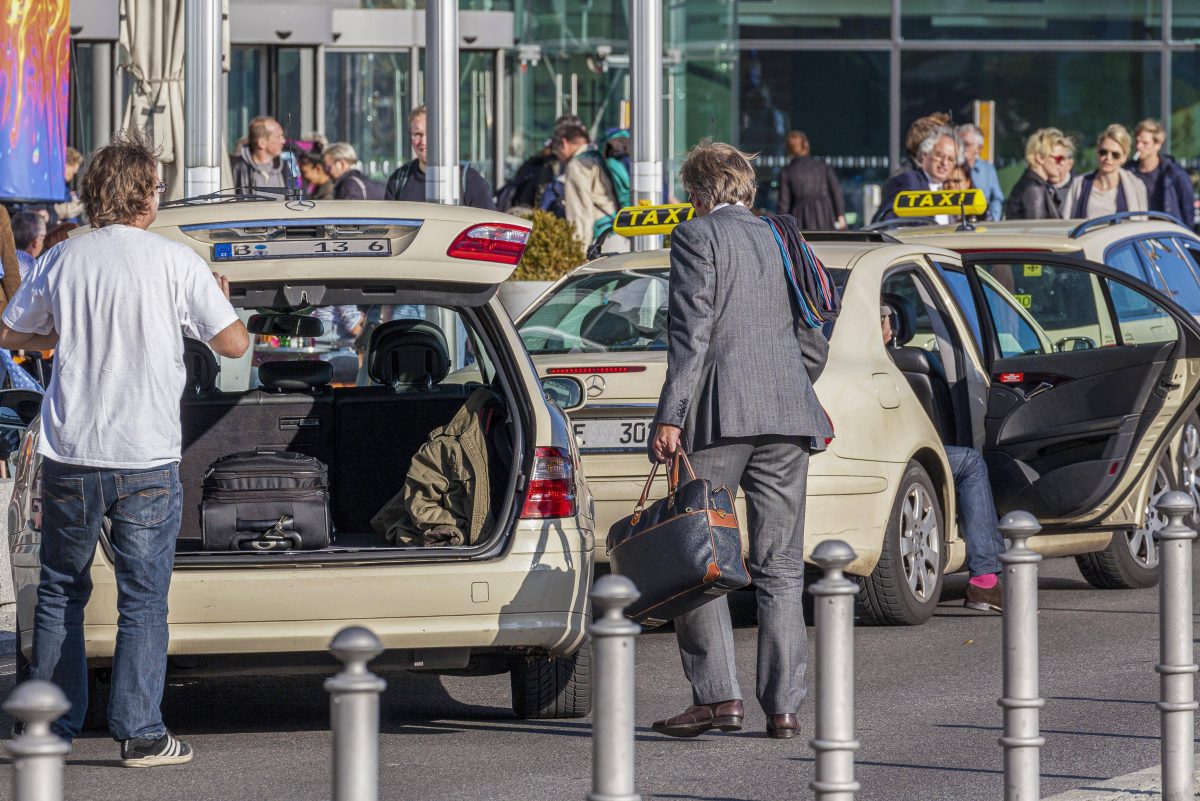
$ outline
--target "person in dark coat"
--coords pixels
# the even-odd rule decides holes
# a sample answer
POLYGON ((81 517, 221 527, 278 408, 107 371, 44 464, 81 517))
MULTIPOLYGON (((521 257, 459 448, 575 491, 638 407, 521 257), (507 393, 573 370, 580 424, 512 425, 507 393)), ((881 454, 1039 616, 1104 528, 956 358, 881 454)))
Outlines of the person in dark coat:
MULTIPOLYGON (((422 202, 426 202, 427 138, 427 126, 428 114, 426 106, 420 104, 409 113, 409 125, 410 143, 415 157, 395 170, 388 179, 384 193, 384 199, 422 202)), ((469 165, 460 165, 460 205, 489 210, 496 210, 490 185, 481 173, 469 165)))
POLYGON ((322 151, 322 160, 325 170, 334 181, 333 199, 342 200, 384 200, 384 188, 377 182, 370 179, 358 168, 358 158, 353 146, 344 142, 335 142, 322 151))
POLYGON ((1025 157, 1028 166, 1011 191, 1005 206, 1005 218, 1010 219, 1055 219, 1059 217, 1059 194, 1057 187, 1069 170, 1067 154, 1073 150, 1073 144, 1058 128, 1043 128, 1034 132, 1027 140, 1025 157))
POLYGON ((811 156, 809 139, 804 132, 796 130, 787 133, 786 148, 792 159, 781 171, 778 210, 780 214, 788 214, 795 218, 800 230, 828 230, 845 228, 844 203, 841 185, 833 169, 826 163, 811 156))
MULTIPOLYGON (((956 137, 949 127, 938 127, 933 129, 919 145, 917 151, 920 168, 894 175, 884 184, 880 205, 872 219, 872 223, 896 218, 893 206, 896 196, 903 191, 928 191, 941 189, 955 167, 961 160, 956 137)), ((938 223, 949 223, 949 215, 938 215, 938 223)))
POLYGON ((1144 119, 1135 128, 1136 165, 1127 168, 1146 184, 1150 210, 1163 212, 1175 216, 1186 228, 1193 229, 1195 210, 1195 197, 1188 174, 1172 157, 1161 152, 1167 133, 1155 119, 1144 119))

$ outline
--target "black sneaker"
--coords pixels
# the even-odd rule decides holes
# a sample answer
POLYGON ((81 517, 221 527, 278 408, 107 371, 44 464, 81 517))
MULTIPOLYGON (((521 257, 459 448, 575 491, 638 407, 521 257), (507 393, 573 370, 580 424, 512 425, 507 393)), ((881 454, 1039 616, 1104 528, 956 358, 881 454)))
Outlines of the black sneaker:
POLYGON ((168 732, 157 739, 143 738, 126 740, 121 743, 121 764, 126 767, 150 767, 181 764, 190 762, 193 756, 191 747, 168 732))
POLYGON ((964 606, 971 609, 988 612, 1002 613, 1002 589, 999 580, 991 589, 984 589, 973 584, 968 583, 965 594, 964 606))

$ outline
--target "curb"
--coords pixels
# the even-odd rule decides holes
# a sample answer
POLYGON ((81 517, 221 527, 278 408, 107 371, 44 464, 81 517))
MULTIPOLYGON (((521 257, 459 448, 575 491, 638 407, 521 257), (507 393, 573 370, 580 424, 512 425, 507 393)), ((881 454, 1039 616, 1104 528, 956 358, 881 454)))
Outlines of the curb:
MULTIPOLYGON (((1161 801, 1161 764, 1150 768, 1070 791, 1043 799, 1043 801, 1161 801)), ((1196 785, 1200 788, 1200 768, 1196 770, 1196 785)), ((1200 765, 1200 754, 1196 762, 1200 765)))

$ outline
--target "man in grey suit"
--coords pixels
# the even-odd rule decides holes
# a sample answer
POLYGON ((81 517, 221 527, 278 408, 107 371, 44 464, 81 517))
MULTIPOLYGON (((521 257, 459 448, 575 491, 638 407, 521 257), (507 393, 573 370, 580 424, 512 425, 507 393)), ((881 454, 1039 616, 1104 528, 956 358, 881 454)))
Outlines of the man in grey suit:
MULTIPOLYGON (((824 366, 829 345, 821 331, 805 327, 770 226, 750 211, 756 185, 749 157, 727 144, 704 142, 691 150, 679 176, 696 209, 695 218, 674 228, 671 245, 669 346, 667 376, 660 398, 651 448, 653 457, 664 462, 682 445, 699 477, 745 492, 748 512, 749 566, 757 594, 759 629, 757 696, 767 716, 767 734, 782 739, 798 734, 797 714, 805 695, 806 641, 802 609, 804 510, 810 445, 834 434, 811 386, 824 366)), ((654 730, 671 736, 692 737, 709 730, 740 731, 744 715, 727 600, 722 596, 674 620, 684 671, 693 688, 693 705, 680 715, 653 723, 654 730)))

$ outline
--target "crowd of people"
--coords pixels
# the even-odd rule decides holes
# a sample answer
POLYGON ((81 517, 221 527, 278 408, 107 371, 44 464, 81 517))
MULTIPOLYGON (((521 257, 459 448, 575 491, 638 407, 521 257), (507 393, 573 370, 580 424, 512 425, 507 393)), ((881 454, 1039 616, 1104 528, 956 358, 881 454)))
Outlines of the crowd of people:
MULTIPOLYGON (((459 169, 461 205, 520 214, 542 210, 567 220, 585 246, 610 228, 616 211, 630 201, 629 131, 613 128, 595 143, 588 128, 577 115, 560 116, 542 149, 519 167, 512 179, 495 194, 487 179, 475 168, 463 162, 459 169)), ((411 110, 408 116, 409 143, 414 158, 396 168, 384 183, 373 179, 362 170, 358 153, 349 142, 326 142, 319 136, 289 143, 276 119, 262 115, 251 121, 244 141, 232 158, 234 189, 239 193, 295 191, 312 200, 384 200, 425 201, 428 164, 427 133, 428 113, 424 104, 411 110)))
MULTIPOLYGON (((1073 172, 1076 142, 1056 127, 1040 128, 1027 137, 1025 152, 1026 168, 1005 199, 994 165, 979 157, 984 136, 973 123, 951 127, 947 115, 939 113, 920 118, 912 124, 906 137, 907 163, 883 187, 881 202, 871 222, 881 222, 895 216, 892 204, 899 191, 978 188, 986 195, 987 210, 982 219, 1056 219, 1093 218, 1121 212, 1152 211, 1167 213, 1189 228, 1193 227, 1195 196, 1190 176, 1173 158, 1162 152, 1167 133, 1160 123, 1150 118, 1137 123, 1132 136, 1124 125, 1113 123, 1096 136, 1097 169, 1080 175, 1073 172)), ((938 223, 950 222, 948 215, 938 215, 938 223)))

